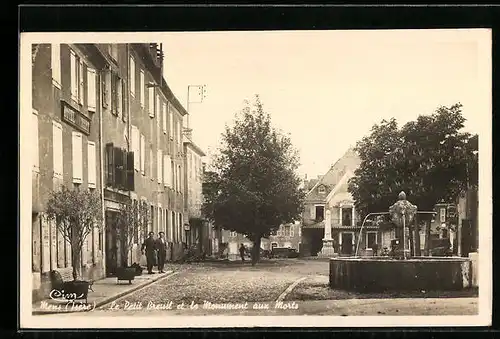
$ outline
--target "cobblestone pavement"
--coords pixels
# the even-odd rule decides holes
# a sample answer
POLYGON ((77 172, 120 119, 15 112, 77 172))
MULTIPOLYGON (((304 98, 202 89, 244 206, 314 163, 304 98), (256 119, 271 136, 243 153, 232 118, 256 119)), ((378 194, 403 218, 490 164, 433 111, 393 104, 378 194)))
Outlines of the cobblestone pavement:
MULTIPOLYGON (((172 315, 362 315, 458 315, 477 314, 477 298, 473 295, 458 295, 453 298, 429 299, 436 296, 424 296, 372 295, 365 295, 329 290, 328 285, 328 262, 316 260, 287 259, 283 260, 264 261, 254 267, 247 263, 235 262, 186 264, 173 267, 176 273, 117 300, 85 314, 92 316, 106 316, 121 315, 125 316, 172 315)), ((68 316, 82 316, 76 313, 68 316)))

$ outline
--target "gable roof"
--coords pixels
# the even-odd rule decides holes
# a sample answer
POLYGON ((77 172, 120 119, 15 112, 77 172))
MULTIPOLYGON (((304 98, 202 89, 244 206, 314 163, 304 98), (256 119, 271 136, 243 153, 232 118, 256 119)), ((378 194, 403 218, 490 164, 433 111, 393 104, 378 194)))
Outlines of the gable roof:
POLYGON ((360 158, 356 152, 353 147, 349 147, 342 157, 340 157, 309 191, 306 196, 306 201, 311 200, 321 200, 326 201, 329 194, 338 184, 347 172, 347 171, 354 172, 361 162, 360 158), (320 185, 324 185, 328 188, 326 190, 327 194, 318 194, 316 189, 320 185))

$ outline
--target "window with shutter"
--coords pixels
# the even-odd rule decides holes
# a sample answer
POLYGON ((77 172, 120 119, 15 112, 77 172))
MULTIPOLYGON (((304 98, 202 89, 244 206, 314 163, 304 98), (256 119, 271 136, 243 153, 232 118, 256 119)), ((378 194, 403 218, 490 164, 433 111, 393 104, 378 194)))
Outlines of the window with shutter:
POLYGON ((38 111, 34 109, 32 111, 32 129, 33 133, 32 138, 34 144, 33 147, 33 169, 35 172, 39 172, 39 140, 38 133, 39 129, 38 116, 38 111))
POLYGON ((73 178, 73 182, 78 184, 82 183, 83 179, 83 169, 82 167, 83 157, 82 150, 83 152, 82 138, 82 134, 78 132, 72 132, 72 158, 73 178))
POLYGON ((124 163, 123 154, 122 150, 118 147, 114 147, 113 150, 113 155, 115 164, 114 169, 114 177, 115 183, 114 187, 119 188, 123 188, 124 176, 124 163))
POLYGON ((121 88, 121 92, 120 97, 122 116, 122 121, 125 122, 127 121, 128 115, 126 109, 126 94, 125 96, 126 90, 126 85, 124 79, 122 79, 120 80, 121 88))
POLYGON ((52 44, 51 47, 51 61, 52 77, 53 83, 56 87, 61 88, 61 63, 60 44, 52 44))
POLYGON ((163 102, 162 107, 162 121, 163 133, 166 134, 167 130, 167 119, 166 104, 167 103, 163 102))
POLYGON ((88 163, 88 185, 91 189, 96 187, 96 150, 95 143, 91 141, 88 141, 88 151, 87 149, 88 160, 87 165, 88 163))
POLYGON ((115 186, 114 174, 115 172, 114 167, 115 169, 114 154, 114 147, 113 143, 110 143, 106 144, 106 185, 109 186, 115 186))
POLYGON ((310 207, 310 215, 311 219, 316 219, 316 210, 314 205, 313 205, 311 206, 310 207))
POLYGON ((150 87, 149 89, 148 96, 149 101, 148 102, 148 109, 149 115, 150 117, 154 117, 154 108, 155 98, 154 91, 154 87, 150 87))
POLYGON ((157 150, 157 178, 158 183, 162 183, 163 181, 163 174, 162 163, 163 159, 162 152, 161 150, 157 150))
POLYGON ((96 82, 96 73, 95 69, 87 68, 87 78, 88 106, 88 110, 94 112, 96 111, 96 97, 97 93, 96 82))
POLYGON ((140 143, 138 130, 136 126, 131 126, 131 136, 132 150, 135 154, 134 159, 134 166, 133 166, 135 170, 139 171, 140 167, 140 143))
POLYGON ((130 92, 132 96, 135 96, 135 80, 136 74, 135 61, 133 57, 131 55, 130 57, 130 68, 129 72, 130 76, 130 92))
POLYGON ((140 166, 141 172, 144 176, 145 174, 145 148, 146 144, 145 143, 145 139, 144 135, 141 134, 141 143, 140 148, 141 146, 141 162, 140 166))
POLYGON ((181 125, 179 120, 177 120, 177 142, 180 146, 181 141, 182 142, 181 125))
POLYGON ((291 227, 290 225, 290 237, 294 237, 294 227, 296 227, 292 225, 291 227))
POLYGON ((76 103, 78 100, 78 91, 79 87, 78 74, 78 61, 76 55, 73 51, 70 51, 70 76, 71 80, 70 85, 71 93, 71 97, 76 103))
POLYGON ((79 66, 78 73, 78 83, 79 87, 78 92, 78 103, 81 105, 85 104, 84 103, 84 93, 85 89, 84 82, 84 65, 82 61, 80 60, 79 59, 78 68, 79 66))
POLYGON ((145 84, 145 79, 144 72, 145 71, 141 70, 140 75, 140 90, 139 94, 140 96, 140 102, 141 108, 144 108, 145 94, 146 89, 145 84))
POLYGON ((63 158, 62 131, 62 127, 60 123, 53 121, 53 148, 52 146, 53 154, 53 163, 54 177, 58 178, 62 178, 63 174, 63 158))
POLYGON ((112 73, 111 76, 111 110, 112 114, 117 115, 118 115, 118 101, 117 103, 118 95, 118 82, 119 80, 116 74, 112 73))

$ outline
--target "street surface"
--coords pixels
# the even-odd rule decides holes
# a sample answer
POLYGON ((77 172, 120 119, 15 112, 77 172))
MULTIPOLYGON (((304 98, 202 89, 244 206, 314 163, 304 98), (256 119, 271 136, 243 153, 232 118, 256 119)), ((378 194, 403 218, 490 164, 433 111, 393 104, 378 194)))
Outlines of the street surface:
MULTIPOLYGON (((328 262, 317 260, 283 259, 262 262, 253 267, 248 263, 233 262, 223 263, 201 263, 172 266, 176 273, 139 290, 84 314, 90 316, 179 315, 344 315, 477 315, 477 292, 468 291, 443 295, 436 292, 422 291, 416 294, 362 294, 328 289, 328 262)), ((82 316, 78 312, 59 316, 82 316)))

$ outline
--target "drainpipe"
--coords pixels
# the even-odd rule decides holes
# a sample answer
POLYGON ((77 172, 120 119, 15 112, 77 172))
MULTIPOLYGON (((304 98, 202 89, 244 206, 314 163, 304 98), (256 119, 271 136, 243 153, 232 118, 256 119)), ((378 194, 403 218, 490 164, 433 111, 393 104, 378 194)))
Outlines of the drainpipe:
MULTIPOLYGON (((126 44, 127 58, 127 80, 125 88, 126 92, 127 100, 126 102, 127 106, 127 120, 126 124, 127 132, 127 158, 128 160, 128 155, 130 151, 131 135, 131 127, 130 100, 131 102, 130 93, 130 44, 126 44)), ((128 255, 129 256, 128 261, 132 265, 132 254, 133 244, 128 255)), ((131 198, 131 192, 128 188, 128 196, 130 201, 128 202, 132 203, 131 198)), ((128 246, 128 238, 127 241, 127 251, 129 251, 128 246)), ((126 171, 125 175, 128 176, 128 174, 126 171)), ((125 93, 121 94, 125 96, 125 93)), ((135 174, 135 168, 133 172, 135 174)), ((134 234, 131 235, 134 237, 134 234)), ((134 157, 136 156, 134 153, 134 157)), ((129 170, 127 167, 127 171, 129 170)))
MULTIPOLYGON (((104 169, 103 162, 104 158, 103 135, 103 111, 102 103, 103 102, 99 101, 100 106, 99 109, 99 143, 100 149, 99 153, 100 157, 100 168, 101 194, 102 231, 101 250, 102 255, 101 257, 103 270, 105 276, 106 272, 106 253, 105 249, 106 237, 106 231, 105 233, 106 225, 105 211, 104 192, 105 187, 104 178, 104 169)), ((100 92, 102 91, 102 73, 98 75, 100 92)))

